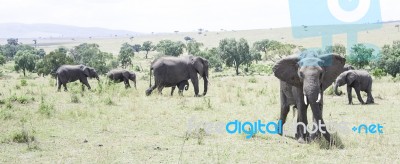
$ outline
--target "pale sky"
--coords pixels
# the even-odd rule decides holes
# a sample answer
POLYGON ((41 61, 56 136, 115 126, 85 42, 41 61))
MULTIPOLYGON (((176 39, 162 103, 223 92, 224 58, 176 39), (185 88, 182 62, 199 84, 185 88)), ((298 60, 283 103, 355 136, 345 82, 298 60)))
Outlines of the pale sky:
MULTIPOLYGON (((176 30, 181 31, 194 31, 200 28, 212 31, 217 31, 221 29, 232 30, 260 29, 280 27, 287 27, 291 25, 288 0, 0 0, 0 23, 45 23, 69 25, 85 27, 100 27, 114 29, 128 30, 138 32, 171 32, 176 30)), ((383 21, 396 20, 400 20, 400 0, 380 0, 383 21)), ((341 1, 359 1, 355 0, 338 0, 341 1)))

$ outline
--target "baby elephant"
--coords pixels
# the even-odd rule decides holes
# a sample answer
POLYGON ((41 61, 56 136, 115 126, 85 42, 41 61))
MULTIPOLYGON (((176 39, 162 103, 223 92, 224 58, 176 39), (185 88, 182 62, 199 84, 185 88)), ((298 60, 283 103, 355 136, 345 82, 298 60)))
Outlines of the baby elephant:
POLYGON ((352 101, 352 89, 353 87, 357 95, 357 97, 361 104, 371 104, 374 103, 374 100, 371 93, 372 85, 372 79, 368 72, 367 71, 359 70, 349 70, 340 74, 337 78, 335 82, 334 90, 336 95, 341 95, 342 93, 338 91, 338 87, 342 86, 346 84, 347 84, 347 91, 349 104, 353 104, 352 101), (360 94, 360 91, 363 91, 367 93, 367 99, 366 103, 364 103, 364 102, 360 94))
MULTIPOLYGON (((189 86, 188 80, 183 80, 185 81, 182 81, 176 85, 177 88, 178 86, 178 94, 181 96, 183 96, 183 89, 188 90, 189 86)), ((171 92, 171 96, 173 96, 173 93, 175 89, 175 87, 176 86, 172 86, 171 92)))
POLYGON ((135 89, 136 89, 136 77, 135 73, 127 70, 117 69, 113 69, 107 73, 107 77, 111 80, 117 83, 119 83, 123 81, 125 85, 125 88, 129 88, 131 87, 129 81, 129 80, 133 81, 135 89))
POLYGON ((90 91, 91 88, 87 78, 95 78, 99 81, 100 80, 97 73, 94 68, 83 65, 63 65, 59 67, 55 73, 56 79, 57 79, 58 89, 56 90, 60 91, 61 87, 62 84, 64 88, 64 91, 68 91, 66 84, 70 82, 73 82, 79 80, 82 84, 82 90, 84 90, 84 86, 87 86, 90 91))

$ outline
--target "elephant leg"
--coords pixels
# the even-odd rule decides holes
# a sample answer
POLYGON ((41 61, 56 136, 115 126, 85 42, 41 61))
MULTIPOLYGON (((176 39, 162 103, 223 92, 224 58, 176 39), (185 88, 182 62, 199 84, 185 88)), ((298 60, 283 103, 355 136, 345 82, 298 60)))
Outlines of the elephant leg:
MULTIPOLYGON (((313 122, 314 122, 312 132, 313 132, 315 133, 311 133, 310 137, 312 141, 313 140, 314 140, 321 137, 321 132, 319 130, 318 126, 314 126, 315 125, 319 125, 319 123, 317 119, 316 119, 314 115, 313 116, 313 122)), ((319 108, 321 112, 321 116, 323 112, 323 94, 321 94, 321 98, 320 103, 318 103, 319 108)))
POLYGON ((358 99, 361 104, 365 104, 365 103, 362 98, 360 93, 360 89, 356 88, 355 87, 355 91, 358 99))
POLYGON ((314 119, 319 123, 317 123, 318 129, 318 130, 322 130, 319 132, 322 133, 325 139, 330 142, 331 140, 330 134, 327 130, 327 128, 324 121, 322 117, 322 109, 321 111, 320 107, 319 103, 314 103, 310 105, 312 110, 314 119))
POLYGON ((146 90, 146 96, 149 96, 156 87, 157 87, 156 84, 150 87, 150 88, 146 90))
POLYGON ((160 85, 156 88, 158 89, 158 92, 161 96, 162 94, 162 90, 164 87, 160 85))
POLYGON ((169 95, 173 96, 174 91, 176 87, 174 86, 172 87, 171 88, 171 94, 169 95))
POLYGON ((58 85, 57 91, 60 92, 61 88, 61 84, 62 85, 59 79, 58 82, 57 86, 58 85))
POLYGON ((374 99, 373 99, 371 91, 369 91, 371 90, 367 91, 367 102, 365 103, 369 104, 373 104, 374 103, 374 99))
POLYGON ((200 97, 199 94, 199 86, 198 81, 199 83, 198 78, 196 73, 195 75, 191 77, 191 80, 194 88, 195 94, 194 96, 196 97, 200 97))
POLYGON ((125 79, 124 80, 125 88, 130 88, 131 87, 129 83, 129 80, 125 79))
POLYGON ((66 84, 67 83, 62 83, 63 87, 64 87, 64 91, 68 91, 66 84))
POLYGON ((84 85, 86 85, 90 91, 91 89, 91 88, 88 82, 87 78, 84 78, 79 81, 82 83, 82 90, 84 90, 84 85))
POLYGON ((309 134, 308 135, 307 128, 308 121, 307 118, 307 111, 308 105, 304 103, 303 99, 304 95, 302 89, 297 89, 297 93, 293 95, 296 95, 296 101, 298 109, 298 113, 296 131, 296 137, 299 143, 303 143, 307 142, 309 134))
POLYGON ((354 104, 352 102, 352 87, 348 85, 347 86, 347 92, 348 100, 348 104, 350 105, 354 104))
MULTIPOLYGON (((280 120, 282 123, 282 127, 279 127, 282 129, 279 131, 283 133, 283 125, 285 124, 287 116, 290 110, 290 106, 288 102, 287 98, 281 90, 280 96, 281 102, 281 109, 279 122, 280 120)), ((280 135, 282 135, 281 133, 280 135)))

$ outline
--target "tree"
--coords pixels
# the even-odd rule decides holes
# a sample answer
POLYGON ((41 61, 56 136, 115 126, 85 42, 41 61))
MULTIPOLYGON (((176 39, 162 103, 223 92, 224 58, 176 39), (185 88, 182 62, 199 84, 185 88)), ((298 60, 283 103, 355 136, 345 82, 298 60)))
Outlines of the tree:
POLYGON ((34 51, 28 50, 17 51, 15 58, 15 70, 17 71, 22 70, 24 75, 25 77, 26 75, 26 71, 27 71, 31 72, 35 70, 36 59, 36 55, 34 51))
POLYGON ((394 40, 393 45, 384 45, 381 52, 380 57, 381 57, 378 62, 378 68, 379 68, 391 75, 392 77, 396 77, 400 72, 400 41, 395 41, 394 40))
POLYGON ((0 50, 0 65, 2 65, 6 63, 6 61, 5 57, 1 52, 0 50))
POLYGON ((208 60, 210 69, 211 68, 215 68, 216 71, 218 71, 222 70, 222 60, 220 54, 219 56, 219 52, 218 48, 212 47, 214 48, 203 50, 205 51, 200 51, 194 55, 197 56, 202 57, 208 60))
POLYGON ((70 50, 70 55, 71 55, 73 59, 75 64, 81 64, 85 65, 90 66, 96 69, 97 73, 102 74, 103 74, 107 73, 110 69, 110 68, 107 64, 108 60, 112 59, 112 55, 113 54, 100 51, 99 46, 98 44, 92 44, 84 43, 77 46, 70 50))
POLYGON ((41 59, 45 57, 44 56, 46 55, 46 52, 42 49, 40 49, 36 51, 37 56, 41 59))
POLYGON ((172 56, 178 56, 183 53, 184 48, 186 47, 184 43, 180 41, 174 42, 170 40, 161 40, 156 46, 156 50, 161 53, 165 55, 172 56))
POLYGON ((149 51, 153 50, 154 48, 154 44, 153 46, 151 41, 145 41, 142 45, 142 50, 146 51, 145 59, 146 58, 147 60, 148 56, 149 51))
POLYGON ((254 42, 253 45, 253 49, 257 51, 264 52, 265 56, 270 49, 270 40, 266 39, 263 40, 254 42))
POLYGON ((68 50, 65 48, 61 47, 51 52, 47 55, 45 55, 43 59, 38 61, 36 65, 36 70, 38 74, 38 75, 42 75, 44 76, 53 73, 55 73, 58 68, 62 65, 68 64, 72 64, 74 63, 73 59, 69 56, 67 54, 68 50))
POLYGON ((219 46, 219 51, 221 52, 221 56, 222 58, 225 62, 228 67, 230 67, 234 66, 236 71, 236 74, 239 75, 239 69, 240 65, 244 64, 248 66, 250 65, 253 59, 252 59, 247 41, 245 39, 241 38, 238 43, 235 39, 224 39, 220 41, 219 46))
POLYGON ((271 60, 274 61, 276 61, 283 58, 284 57, 292 54, 294 49, 296 48, 296 45, 290 44, 283 44, 279 42, 275 42, 272 47, 273 51, 273 55, 271 56, 271 60))
POLYGON ((330 46, 325 47, 325 53, 335 53, 340 55, 341 56, 345 56, 346 52, 346 47, 344 45, 340 44, 334 44, 336 45, 330 46))
POLYGON ((187 50, 189 54, 195 54, 199 52, 200 52, 200 46, 201 48, 204 44, 200 42, 198 42, 194 40, 190 40, 187 44, 187 50))
POLYGON ((125 69, 127 66, 132 65, 132 59, 130 58, 134 57, 134 51, 135 51, 133 47, 134 46, 129 45, 128 43, 124 43, 120 49, 119 55, 118 56, 118 60, 122 67, 125 69))
POLYGON ((370 48, 365 48, 367 47, 363 44, 356 44, 351 47, 351 49, 350 54, 346 56, 347 62, 355 66, 359 69, 361 69, 365 66, 368 65, 372 58, 372 54, 374 51, 374 49, 370 48))
POLYGON ((135 52, 139 52, 141 49, 141 45, 139 44, 135 44, 132 46, 135 52))

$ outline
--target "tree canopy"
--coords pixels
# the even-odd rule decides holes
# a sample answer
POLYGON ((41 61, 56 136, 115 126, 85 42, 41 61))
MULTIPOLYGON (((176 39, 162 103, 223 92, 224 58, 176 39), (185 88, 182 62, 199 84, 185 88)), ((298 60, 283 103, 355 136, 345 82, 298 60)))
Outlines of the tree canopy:
POLYGON ((250 65, 253 60, 251 56, 250 49, 247 41, 243 38, 241 38, 238 43, 235 39, 224 39, 220 41, 219 46, 219 50, 221 54, 221 56, 227 66, 230 67, 234 66, 236 71, 236 74, 239 75, 239 69, 240 65, 244 64, 248 66, 250 65))
POLYGON ((134 57, 134 51, 135 51, 134 47, 128 44, 129 43, 125 43, 121 46, 120 51, 118 57, 118 61, 124 69, 125 68, 128 66, 132 65, 132 57, 134 57))
POLYGON ((183 53, 185 47, 186 47, 184 43, 180 41, 174 42, 170 40, 161 40, 156 46, 156 50, 164 55, 171 56, 178 56, 183 53))

